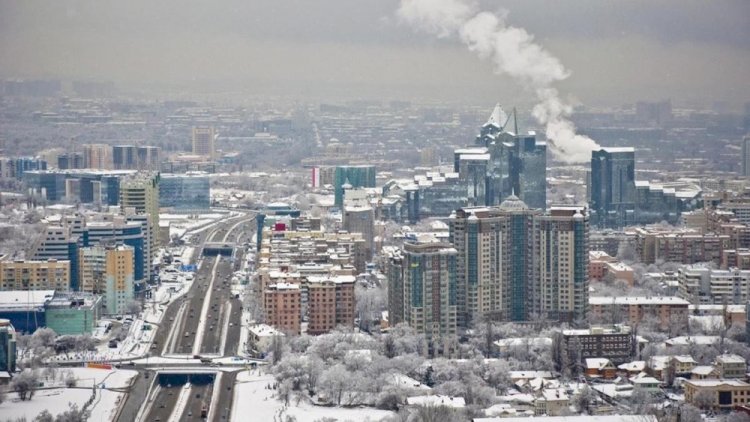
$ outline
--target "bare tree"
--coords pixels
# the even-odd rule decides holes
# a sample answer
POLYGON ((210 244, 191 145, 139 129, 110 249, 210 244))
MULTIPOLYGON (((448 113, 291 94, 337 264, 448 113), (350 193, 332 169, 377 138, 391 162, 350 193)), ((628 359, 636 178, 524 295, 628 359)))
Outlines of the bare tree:
POLYGON ((680 422, 702 422, 703 419, 701 413, 700 409, 690 404, 683 404, 680 408, 680 422))
POLYGON ((701 409, 709 409, 714 406, 716 393, 717 392, 702 390, 697 392, 693 398, 693 405, 701 409))
POLYGON ((12 380, 10 384, 11 389, 16 392, 22 401, 31 400, 39 384, 39 377, 37 371, 29 369, 24 369, 21 373, 15 376, 12 380))

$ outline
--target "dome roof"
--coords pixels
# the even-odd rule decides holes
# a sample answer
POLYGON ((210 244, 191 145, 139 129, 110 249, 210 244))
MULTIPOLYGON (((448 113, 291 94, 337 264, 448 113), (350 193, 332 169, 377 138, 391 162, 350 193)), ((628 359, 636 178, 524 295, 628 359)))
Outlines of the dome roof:
POLYGON ((513 194, 511 194, 500 204, 499 208, 503 210, 528 210, 528 207, 523 201, 513 194))

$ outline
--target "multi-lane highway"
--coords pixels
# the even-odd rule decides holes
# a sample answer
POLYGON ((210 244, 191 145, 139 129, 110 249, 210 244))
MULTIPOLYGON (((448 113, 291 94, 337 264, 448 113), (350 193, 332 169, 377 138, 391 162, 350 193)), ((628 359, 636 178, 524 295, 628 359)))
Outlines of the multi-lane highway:
MULTIPOLYGON (((249 240, 254 228, 254 216, 245 215, 225 221, 197 236, 201 243, 220 243, 237 245, 232 256, 204 256, 191 287, 185 296, 169 305, 164 316, 152 348, 152 355, 183 355, 187 358, 200 356, 208 368, 212 368, 211 359, 222 356, 235 356, 238 350, 241 333, 242 302, 231 294, 231 276, 243 258, 242 244, 249 240)), ((140 419, 144 421, 193 420, 207 420, 221 421, 228 420, 232 402, 232 393, 236 372, 225 371, 211 383, 192 385, 185 389, 183 385, 157 386, 156 376, 152 388, 158 389, 151 396, 152 401, 140 419), (206 409, 210 410, 206 415, 202 415, 206 409)))

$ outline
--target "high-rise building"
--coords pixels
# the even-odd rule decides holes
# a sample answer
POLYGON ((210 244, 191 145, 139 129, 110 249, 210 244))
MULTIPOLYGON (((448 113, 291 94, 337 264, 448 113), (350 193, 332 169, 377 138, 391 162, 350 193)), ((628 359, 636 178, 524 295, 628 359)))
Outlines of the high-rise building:
POLYGON ((55 260, 59 262, 64 261, 69 262, 69 288, 74 291, 79 289, 79 236, 75 234, 73 225, 51 225, 47 227, 44 235, 38 244, 32 246, 31 260, 44 261, 55 260))
POLYGON ((107 247, 105 252, 106 270, 104 276, 104 281, 105 313, 110 314, 121 314, 125 312, 127 306, 134 298, 134 261, 133 248, 126 246, 107 247))
POLYGON ((345 205, 343 215, 343 229, 350 233, 361 233, 367 245, 366 259, 370 260, 374 252, 374 210, 368 205, 345 205))
POLYGON ((636 198, 635 175, 635 152, 633 148, 627 147, 623 148, 603 148, 592 152, 589 188, 589 203, 592 214, 591 218, 594 225, 602 227, 621 227, 632 223, 635 218, 636 198))
POLYGON ((16 370, 16 353, 17 349, 16 342, 16 332, 9 319, 0 319, 0 372, 6 372, 10 374, 14 373, 16 370))
POLYGON ((516 196, 511 195, 498 207, 482 207, 458 209, 450 219, 450 239, 457 251, 458 319, 460 326, 467 327, 481 318, 500 320, 524 321, 529 319, 531 312, 529 304, 532 290, 533 265, 533 235, 534 217, 542 213, 538 210, 532 210, 516 196))
POLYGON ((113 166, 115 170, 133 169, 137 168, 137 147, 134 145, 116 145, 112 147, 113 166))
POLYGON ((588 284, 588 220, 584 207, 552 207, 546 214, 539 210, 530 209, 523 201, 511 194, 499 207, 472 207, 459 209, 450 218, 450 240, 457 251, 458 325, 464 328, 481 319, 520 321, 543 319, 570 321, 583 318, 587 310, 588 284))
POLYGON ((586 211, 583 207, 572 206, 551 207, 545 215, 536 216, 534 242, 535 252, 533 256, 534 266, 538 279, 534 280, 532 294, 532 314, 547 319, 571 322, 583 319, 587 314, 589 293, 588 288, 589 236, 589 223, 586 211))
POLYGON ((742 152, 741 159, 742 171, 742 175, 746 177, 750 177, 750 135, 744 137, 742 141, 742 152))
POLYGON ((498 104, 493 111, 488 120, 482 127, 475 141, 475 147, 459 149, 455 154, 454 171, 458 171, 461 179, 469 183, 469 205, 498 205, 510 195, 516 195, 532 208, 546 209, 546 143, 537 140, 534 131, 524 135, 508 131, 504 124, 509 120, 498 104), (483 182, 481 176, 482 169, 485 173, 483 182))
POLYGON ((192 130, 192 151, 194 155, 206 156, 210 159, 215 159, 215 137, 216 135, 213 127, 194 127, 192 130))
POLYGON ((277 283, 268 286, 263 292, 263 298, 265 317, 265 322, 280 331, 293 334, 300 334, 301 306, 301 291, 299 285, 290 283, 277 283))
POLYGON ((404 322, 404 296, 403 281, 404 273, 404 260, 402 250, 394 246, 383 246, 382 253, 387 262, 386 263, 385 274, 388 281, 387 297, 389 314, 388 321, 390 326, 394 326, 400 323, 404 322))
POLYGON ((0 290, 59 290, 66 291, 71 289, 70 283, 71 266, 69 261, 59 261, 52 259, 46 261, 26 260, 16 260, 0 261, 0 290))
POLYGON ((10 158, 0 157, 0 179, 7 178, 14 178, 20 180, 22 179, 25 172, 37 170, 47 170, 47 163, 44 159, 32 157, 26 157, 10 158))
POLYGON ((170 207, 180 209, 196 209, 194 210, 207 209, 210 207, 210 182, 208 174, 204 173, 197 173, 193 174, 162 174, 159 183, 159 197, 160 207, 170 207))
POLYGON ((349 188, 370 187, 375 187, 376 181, 376 173, 375 166, 367 165, 359 166, 336 166, 334 176, 334 202, 337 207, 342 207, 344 199, 344 191, 349 188))
POLYGON ((106 247, 101 245, 86 247, 79 249, 79 277, 80 291, 89 293, 102 294, 106 289, 105 281, 106 265, 106 247))
POLYGON ((105 144, 87 144, 83 146, 83 151, 84 167, 91 169, 112 169, 113 167, 112 146, 105 144))
POLYGON ((58 155, 57 160, 57 165, 58 169, 62 170, 75 169, 81 169, 85 167, 84 158, 83 154, 78 152, 70 152, 58 155))
POLYGON ((155 171, 159 170, 161 159, 161 148, 154 146, 138 146, 136 149, 136 155, 137 169, 142 170, 148 170, 155 171))
MULTIPOLYGON (((389 289, 403 288, 400 292, 394 291, 393 294, 402 296, 403 309, 389 309, 389 314, 400 317, 419 333, 424 334, 427 340, 436 348, 441 344, 441 340, 457 334, 457 311, 456 250, 448 243, 440 242, 433 237, 412 239, 404 243, 402 254, 402 273, 398 276, 402 282, 401 286, 396 283, 389 285, 389 289)), ((393 324, 402 321, 392 321, 393 324)))
POLYGON ((354 288, 355 276, 338 276, 336 277, 325 277, 321 278, 309 277, 306 285, 307 289, 307 306, 308 322, 307 333, 312 335, 323 334, 328 332, 339 326, 352 327, 354 320, 354 288))
POLYGON ((120 184, 120 199, 119 204, 121 208, 134 208, 137 213, 149 215, 152 227, 158 229, 159 223, 159 185, 161 177, 158 173, 149 173, 147 174, 141 174, 128 178, 122 180, 120 184))

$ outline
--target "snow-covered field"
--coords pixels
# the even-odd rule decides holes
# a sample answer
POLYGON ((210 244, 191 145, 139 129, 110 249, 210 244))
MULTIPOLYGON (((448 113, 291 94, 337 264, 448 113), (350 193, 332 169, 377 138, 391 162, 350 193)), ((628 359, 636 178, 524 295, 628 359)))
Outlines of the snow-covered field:
POLYGON ((108 390, 127 387, 137 372, 129 370, 109 370, 85 368, 69 368, 78 380, 76 388, 55 388, 40 390, 36 392, 31 400, 20 401, 15 394, 9 392, 7 400, 0 405, 0 417, 4 420, 8 419, 25 418, 30 420, 46 409, 53 415, 61 413, 68 409, 68 403, 76 404, 80 409, 92 394, 92 386, 97 384, 96 397, 90 408, 91 414, 90 421, 110 421, 117 410, 118 405, 124 397, 124 393, 108 390))
POLYGON ((269 374, 262 374, 260 370, 244 371, 238 374, 237 381, 234 391, 234 406, 232 410, 232 422, 246 422, 248 415, 253 415, 253 420, 264 421, 278 420, 279 414, 285 418, 287 415, 295 417, 298 422, 312 422, 325 417, 334 418, 339 421, 374 422, 393 415, 393 412, 371 408, 351 408, 315 406, 304 402, 296 403, 293 399, 288 407, 273 397, 275 390, 265 388, 274 382, 273 376, 269 374))

